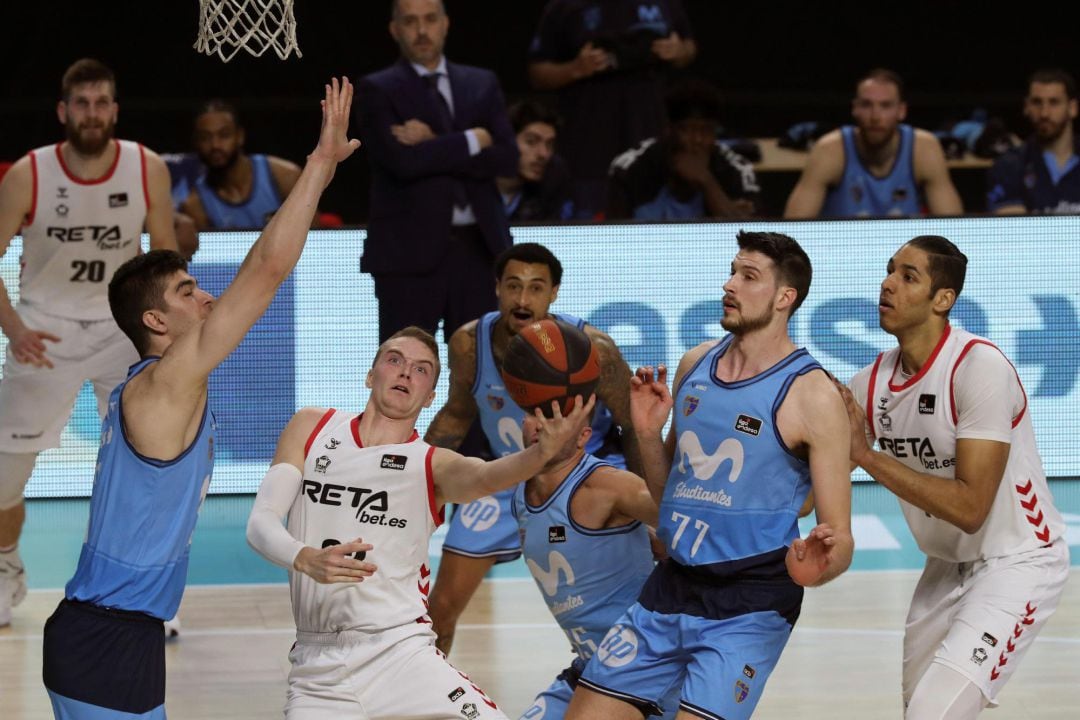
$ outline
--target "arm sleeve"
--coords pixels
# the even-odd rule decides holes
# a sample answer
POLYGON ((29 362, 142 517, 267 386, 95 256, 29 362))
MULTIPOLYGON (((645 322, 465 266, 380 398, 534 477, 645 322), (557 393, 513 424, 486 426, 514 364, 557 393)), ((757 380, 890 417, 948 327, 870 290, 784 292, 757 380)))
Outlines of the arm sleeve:
POLYGON ((260 486, 247 525, 246 535, 248 543, 253 549, 270 562, 290 570, 297 555, 305 545, 291 535, 282 523, 301 489, 302 474, 293 464, 279 463, 269 469, 260 486))
POLYGON ((971 349, 956 370, 953 385, 953 399, 957 421, 957 438, 992 440, 1007 443, 1011 442, 1012 421, 1024 411, 1026 404, 1023 390, 1011 364, 997 348, 985 343, 980 343, 971 349))

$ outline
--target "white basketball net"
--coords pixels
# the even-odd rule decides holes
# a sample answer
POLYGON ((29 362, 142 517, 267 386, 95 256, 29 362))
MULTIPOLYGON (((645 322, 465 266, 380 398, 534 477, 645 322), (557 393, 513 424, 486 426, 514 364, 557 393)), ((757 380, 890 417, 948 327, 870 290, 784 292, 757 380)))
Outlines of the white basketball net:
POLYGON ((200 10, 199 33, 193 48, 207 55, 218 55, 223 62, 229 62, 241 48, 258 57, 271 48, 284 61, 294 51, 297 57, 302 57, 296 38, 296 24, 293 12, 293 0, 199 0, 200 10))

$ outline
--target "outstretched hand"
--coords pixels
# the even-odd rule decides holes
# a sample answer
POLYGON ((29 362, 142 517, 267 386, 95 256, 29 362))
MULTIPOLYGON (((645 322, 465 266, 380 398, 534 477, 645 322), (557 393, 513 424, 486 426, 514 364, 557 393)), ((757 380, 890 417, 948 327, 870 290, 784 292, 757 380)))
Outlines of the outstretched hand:
POLYGON ((635 432, 639 435, 655 435, 660 433, 669 416, 674 403, 667 384, 667 367, 659 364, 655 372, 652 366, 640 367, 631 378, 630 403, 630 415, 635 432))
POLYGON ((319 549, 308 547, 301 549, 293 563, 294 569, 308 575, 317 582, 323 584, 360 582, 375 573, 378 568, 375 564, 358 559, 356 555, 362 558, 374 547, 370 544, 362 542, 361 537, 356 540, 319 549))
POLYGON ((806 587, 818 584, 829 566, 831 554, 836 543, 835 532, 828 524, 822 523, 813 528, 805 539, 796 538, 788 550, 785 560, 788 573, 797 584, 806 587))
POLYGON ((339 82, 337 78, 332 78, 331 83, 325 86, 325 98, 321 101, 322 109, 322 125, 318 145, 312 153, 312 157, 324 159, 339 163, 349 157, 360 145, 360 140, 347 138, 347 133, 353 96, 353 86, 346 76, 339 82))
POLYGON ((592 394, 586 403, 579 394, 575 397, 573 407, 570 413, 563 416, 559 402, 552 401, 553 417, 546 418, 539 407, 534 409, 534 416, 539 427, 537 441, 540 447, 540 452, 545 462, 554 458, 571 439, 578 436, 587 423, 596 402, 596 395, 592 394))

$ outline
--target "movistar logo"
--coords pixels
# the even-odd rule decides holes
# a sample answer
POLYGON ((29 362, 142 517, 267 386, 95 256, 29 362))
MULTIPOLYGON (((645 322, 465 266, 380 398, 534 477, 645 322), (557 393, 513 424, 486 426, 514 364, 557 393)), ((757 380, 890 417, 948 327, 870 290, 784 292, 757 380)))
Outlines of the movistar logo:
POLYGON ((680 473, 687 474, 686 462, 690 464, 694 477, 700 480, 707 480, 713 478, 724 461, 731 461, 731 467, 727 481, 734 483, 737 480, 743 467, 744 455, 742 444, 735 438, 725 439, 711 455, 705 452, 696 433, 688 431, 679 436, 677 453, 679 460, 678 468, 680 473))
POLYGON ((533 558, 526 561, 531 573, 547 596, 554 596, 558 590, 560 584, 559 579, 560 572, 565 576, 566 585, 574 585, 575 581, 574 571, 565 557, 559 551, 550 551, 548 558, 549 569, 543 569, 533 558))

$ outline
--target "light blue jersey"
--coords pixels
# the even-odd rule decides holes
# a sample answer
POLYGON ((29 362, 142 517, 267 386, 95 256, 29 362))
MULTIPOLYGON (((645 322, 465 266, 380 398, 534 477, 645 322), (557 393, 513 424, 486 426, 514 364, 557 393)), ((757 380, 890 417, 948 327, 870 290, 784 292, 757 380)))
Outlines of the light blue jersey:
POLYGON ((574 522, 569 511, 574 494, 595 470, 608 464, 586 453, 549 499, 540 507, 530 506, 525 498, 525 484, 518 485, 515 490, 513 509, 523 536, 522 547, 526 563, 556 621, 567 635, 577 655, 585 662, 591 657, 615 620, 636 601, 641 588, 654 566, 647 528, 636 521, 621 527, 604 529, 587 529, 574 522))
POLYGON ((898 128, 900 140, 894 164, 887 176, 880 178, 872 174, 863 164, 856 149, 853 126, 841 127, 844 153, 844 171, 839 184, 829 190, 820 217, 876 217, 897 216, 908 217, 921 215, 920 198, 914 172, 914 130, 910 125, 902 124, 898 128))
POLYGON ((122 393, 130 379, 160 358, 143 359, 129 370, 128 378, 113 390, 102 426, 87 536, 81 551, 75 575, 66 586, 65 597, 109 608, 145 613, 164 620, 176 616, 186 581, 190 544, 198 513, 212 475, 215 422, 208 405, 205 409, 199 430, 192 444, 175 460, 161 461, 141 456, 130 444, 124 433, 122 393))
POLYGON ((232 203, 221 199, 208 184, 205 174, 197 178, 194 186, 208 220, 214 229, 238 228, 263 228, 271 215, 277 211, 283 201, 280 196, 272 175, 267 157, 261 154, 250 155, 253 175, 250 195, 241 203, 232 203))
POLYGON ((673 425, 676 447, 661 506, 658 534, 667 545, 670 557, 683 566, 722 565, 716 570, 745 568, 789 545, 798 536, 797 515, 811 487, 808 463, 794 455, 781 439, 775 417, 794 379, 821 366, 803 349, 797 350, 768 370, 754 377, 729 384, 716 378, 718 362, 731 343, 730 335, 704 354, 676 388, 673 425))

